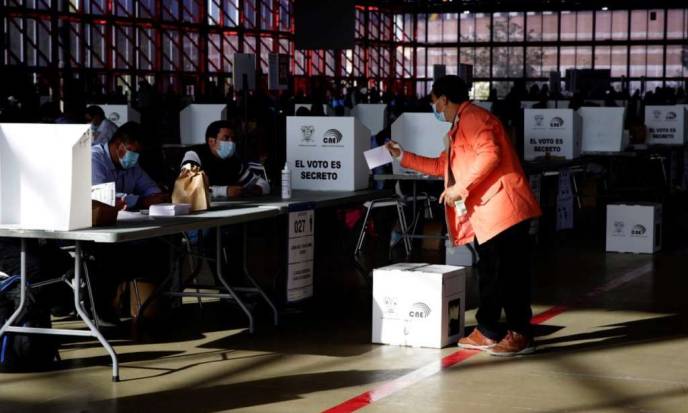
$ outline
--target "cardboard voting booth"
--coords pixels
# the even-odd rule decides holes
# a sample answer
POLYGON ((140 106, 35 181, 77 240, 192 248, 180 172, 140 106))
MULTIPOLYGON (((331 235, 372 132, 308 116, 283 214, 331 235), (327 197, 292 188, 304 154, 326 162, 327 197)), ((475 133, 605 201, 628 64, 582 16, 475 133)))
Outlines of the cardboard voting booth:
POLYGON ((370 130, 372 135, 376 135, 386 127, 387 123, 387 105, 383 104, 358 104, 353 109, 351 114, 370 130))
POLYGON ((91 138, 86 132, 90 125, 19 124, 0 124, 0 225, 8 225, 22 229, 62 231, 91 227, 91 138))
POLYGON ((579 157, 582 149, 581 132, 581 117, 571 109, 524 109, 524 160, 533 160, 544 157, 561 158, 569 160, 579 157))
POLYGON ((658 204, 641 204, 637 205, 609 204, 607 208, 606 233, 606 251, 611 252, 621 252, 654 254, 662 248, 662 206, 658 204))
POLYGON ((374 270, 373 277, 373 302, 372 343, 437 348, 455 344, 462 335, 464 328, 465 296, 465 268, 452 266, 405 263, 401 263, 374 270))
POLYGON ((651 145, 682 145, 686 143, 688 134, 688 117, 686 114, 686 109, 681 105, 676 105, 672 106, 645 106, 645 122, 647 129, 647 143, 651 145))
MULTIPOLYGON (((406 150, 427 157, 438 157, 445 149, 445 142, 444 138, 451 128, 451 123, 438 121, 432 113, 405 113, 396 119, 391 128, 391 137, 396 141, 406 150)), ((393 164, 393 171, 395 174, 404 173, 415 173, 415 171, 409 170, 401 167, 399 162, 396 159, 393 164)))
POLYGON ((97 106, 101 107, 105 113, 105 117, 114 123, 118 127, 122 126, 125 123, 131 121, 140 122, 140 113, 128 105, 102 104, 98 104, 97 106))
POLYGON ((227 106, 222 104, 191 104, 184 108, 180 113, 180 128, 181 144, 188 145, 201 144, 205 143, 205 132, 208 125, 214 121, 227 119, 227 106))
POLYGON ((292 172, 292 189, 299 190, 338 191, 353 191, 368 188, 369 171, 362 152, 370 148, 370 131, 353 117, 287 117, 287 161, 292 172))
POLYGON ((582 152, 586 153, 597 152, 618 152, 623 151, 628 144, 624 137, 624 125, 625 109, 612 107, 582 107, 577 111, 582 120, 582 152))

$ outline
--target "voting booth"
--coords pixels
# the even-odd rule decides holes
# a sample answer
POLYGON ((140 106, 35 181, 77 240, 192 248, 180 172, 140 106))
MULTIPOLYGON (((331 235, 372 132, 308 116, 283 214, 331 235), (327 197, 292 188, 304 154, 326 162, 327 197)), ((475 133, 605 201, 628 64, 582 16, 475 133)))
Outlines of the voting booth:
POLYGON ((528 161, 544 157, 561 158, 569 160, 574 159, 580 156, 582 147, 581 130, 581 117, 571 109, 525 109, 524 114, 524 158, 528 161))
POLYGON ((582 122, 582 153, 607 152, 619 152, 624 150, 629 142, 625 139, 624 128, 625 109, 614 107, 582 107, 576 112, 580 115, 582 122))
POLYGON ((466 270, 461 267, 442 265, 434 265, 411 263, 401 263, 373 270, 373 299, 372 342, 384 344, 438 348, 454 344, 462 336, 464 328, 466 270))
POLYGON ((90 125, 44 124, 0 124, 0 225, 8 225, 21 229, 65 231, 91 227, 91 139, 87 132, 90 125))
POLYGON ((376 135, 386 127, 387 113, 387 105, 383 104, 357 104, 350 113, 371 131, 371 135, 376 135))
MULTIPOLYGON (((395 140, 406 150, 422 156, 431 157, 438 157, 445 149, 445 142, 444 138, 451 128, 451 123, 438 121, 432 113, 405 113, 396 119, 391 128, 391 136, 395 140)), ((415 171, 406 169, 401 167, 399 161, 395 160, 393 164, 393 171, 395 174, 404 173, 416 173, 415 171)))
POLYGON ((609 204, 607 208, 606 231, 606 251, 611 252, 634 253, 641 253, 652 254, 659 251, 662 246, 662 206, 658 204, 637 204, 633 205, 619 204, 609 204))
POLYGON ((227 119, 227 106, 222 104, 191 104, 184 108, 180 113, 180 129, 181 143, 185 145, 205 144, 205 131, 209 124, 215 121, 227 119))
POLYGON ((134 109, 128 105, 104 104, 98 104, 98 106, 105 112, 105 117, 114 123, 118 127, 122 126, 125 123, 131 121, 139 122, 141 121, 139 112, 134 109))
POLYGON ((340 191, 353 191, 368 188, 369 170, 366 164, 363 152, 370 148, 370 131, 353 117, 287 117, 287 161, 292 172, 291 184, 293 190, 340 191))
POLYGON ((675 105, 671 106, 645 106, 645 122, 647 129, 647 143, 651 145, 682 145, 686 143, 687 139, 688 130, 686 110, 682 105, 675 105))

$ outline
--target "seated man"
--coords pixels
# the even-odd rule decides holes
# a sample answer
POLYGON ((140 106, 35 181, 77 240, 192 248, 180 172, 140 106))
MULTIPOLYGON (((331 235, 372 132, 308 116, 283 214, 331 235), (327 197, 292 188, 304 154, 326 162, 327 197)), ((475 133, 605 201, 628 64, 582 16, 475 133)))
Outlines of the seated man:
POLYGON ((103 109, 99 106, 93 105, 88 107, 87 106, 85 117, 87 122, 91 124, 92 141, 92 145, 107 144, 114 134, 118 127, 113 122, 106 118, 103 109))
POLYGON ((196 146, 187 151, 182 162, 182 166, 189 164, 195 165, 203 169, 208 177, 213 199, 234 198, 242 196, 270 194, 270 186, 266 179, 254 173, 236 154, 235 129, 230 121, 221 120, 213 122, 207 127, 205 136, 206 144, 196 146))

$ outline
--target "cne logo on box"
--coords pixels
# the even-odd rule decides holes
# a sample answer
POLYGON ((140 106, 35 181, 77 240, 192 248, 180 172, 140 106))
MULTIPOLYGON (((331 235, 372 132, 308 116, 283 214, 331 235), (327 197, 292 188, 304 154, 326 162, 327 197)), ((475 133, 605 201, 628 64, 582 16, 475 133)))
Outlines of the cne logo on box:
POLYGON ((634 237, 646 237, 647 231, 646 227, 642 225, 638 224, 633 227, 631 231, 631 236, 634 237))
POLYGON ((426 304, 421 302, 417 302, 410 307, 408 314, 409 318, 416 319, 425 319, 429 317, 431 311, 430 307, 426 304))
POLYGON ((341 132, 339 130, 335 129, 329 129, 324 133, 323 138, 323 144, 326 145, 331 146, 338 145, 341 143, 343 136, 341 132))

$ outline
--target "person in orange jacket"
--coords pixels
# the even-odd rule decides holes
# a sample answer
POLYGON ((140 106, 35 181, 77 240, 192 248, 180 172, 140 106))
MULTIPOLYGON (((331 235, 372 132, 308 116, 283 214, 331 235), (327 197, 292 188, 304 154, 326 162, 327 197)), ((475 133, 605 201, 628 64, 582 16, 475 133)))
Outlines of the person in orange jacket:
POLYGON ((479 257, 478 272, 480 303, 476 316, 478 325, 469 336, 460 339, 458 345, 463 348, 485 350, 495 356, 510 356, 532 353, 535 349, 531 324, 531 240, 529 234, 530 220, 541 215, 541 209, 529 185, 517 155, 500 121, 491 113, 469 102, 467 84, 460 77, 449 75, 434 81, 431 94, 433 110, 438 120, 452 122, 452 127, 447 136, 448 142, 447 149, 436 158, 428 158, 403 150, 398 143, 391 141, 385 144, 392 155, 400 160, 402 166, 429 175, 444 177, 445 189, 439 200, 445 204, 446 218, 449 234, 454 245, 464 245, 476 239, 479 257), (499 323, 503 309, 506 316, 506 328, 499 323))

